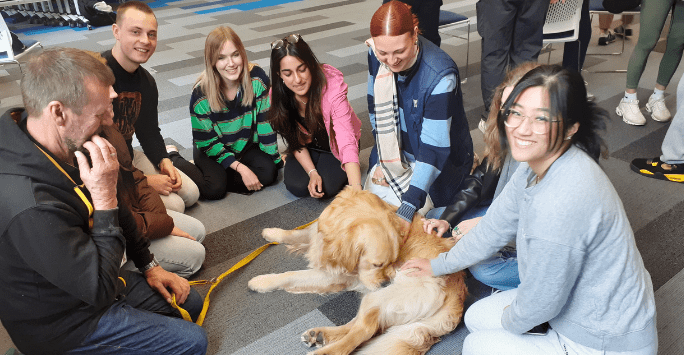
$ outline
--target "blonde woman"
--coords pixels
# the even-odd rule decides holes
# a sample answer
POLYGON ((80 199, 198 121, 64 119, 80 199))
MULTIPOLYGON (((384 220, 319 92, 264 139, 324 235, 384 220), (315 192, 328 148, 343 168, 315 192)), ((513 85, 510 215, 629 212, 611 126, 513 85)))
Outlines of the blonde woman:
POLYGON ((245 49, 239 37, 231 28, 222 26, 215 29, 208 35, 205 44, 205 69, 196 82, 191 98, 190 105, 195 165, 184 172, 198 185, 202 197, 208 199, 221 199, 228 191, 246 194, 259 190, 275 182, 281 159, 277 149, 276 135, 266 120, 270 104, 268 93, 270 85, 268 77, 262 68, 248 62, 245 49))

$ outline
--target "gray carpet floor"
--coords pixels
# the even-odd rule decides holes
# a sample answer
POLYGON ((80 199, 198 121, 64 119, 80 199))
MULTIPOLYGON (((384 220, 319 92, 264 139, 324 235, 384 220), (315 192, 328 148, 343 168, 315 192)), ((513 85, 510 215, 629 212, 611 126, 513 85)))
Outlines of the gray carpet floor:
MULTIPOLYGON (((168 144, 176 144, 187 158, 191 158, 191 139, 188 106, 192 85, 202 69, 204 38, 217 25, 230 25, 240 35, 247 48, 249 59, 268 70, 269 42, 291 33, 300 33, 312 47, 319 59, 341 69, 349 86, 349 100, 363 123, 362 141, 362 169, 367 168, 367 156, 373 143, 365 100, 367 71, 364 40, 368 37, 368 22, 381 0, 257 0, 212 0, 151 1, 160 25, 157 51, 145 66, 153 73, 160 91, 159 109, 162 132, 168 144)), ((680 297, 684 284, 684 245, 681 232, 684 228, 684 185, 650 179, 632 173, 628 165, 632 158, 657 156, 668 124, 650 120, 644 128, 625 125, 614 111, 624 89, 626 74, 594 72, 626 67, 639 31, 638 24, 633 27, 635 35, 627 40, 625 53, 618 56, 587 56, 583 75, 598 104, 612 114, 606 137, 611 155, 600 163, 621 197, 636 236, 638 246, 653 280, 657 301, 660 354, 684 354, 684 306, 680 297)), ((326 296, 289 294, 282 292, 259 294, 246 290, 247 280, 256 275, 304 268, 307 262, 288 253, 283 246, 272 246, 244 268, 229 276, 213 291, 211 305, 205 325, 210 341, 209 354, 304 354, 308 351, 299 340, 299 335, 310 327, 346 323, 355 313, 360 299, 353 292, 326 296)), ((201 201, 186 212, 202 221, 210 234, 206 237, 207 260, 195 280, 218 276, 256 248, 264 244, 259 232, 266 227, 294 228, 315 219, 329 202, 309 198, 297 199, 285 190, 281 175, 279 183, 250 196, 230 194, 220 201, 201 201)), ((452 36, 442 34, 442 48, 450 54, 465 74, 466 51, 469 46, 468 81, 462 87, 466 111, 477 151, 482 152, 482 135, 476 128, 482 108, 479 72, 480 40, 475 29, 475 0, 445 0, 442 9, 460 13, 472 19, 470 41, 466 42, 464 30, 451 31, 452 36)), ((46 47, 67 46, 97 51, 109 50, 114 42, 110 28, 81 29, 41 27, 24 23, 8 24, 22 38, 37 39, 46 47)), ((16 66, 0 67, 0 111, 22 104, 18 86, 21 73, 16 66)), ((662 51, 651 54, 638 91, 639 99, 644 103, 654 86, 662 51)), ((466 331, 462 325, 432 349, 430 354, 459 354, 466 331)), ((666 104, 674 113, 676 84, 684 71, 681 64, 666 92, 666 104)), ((597 22, 594 18, 594 33, 589 53, 608 53, 619 50, 619 41, 603 48, 597 45, 597 22)), ((491 291, 469 279, 470 302, 491 291)), ((557 64, 561 59, 563 46, 555 45, 548 60, 557 64)), ((0 329, 0 352, 13 346, 4 330, 0 329)), ((543 54, 539 61, 547 61, 547 55, 543 54)), ((209 287, 199 287, 205 293, 209 287)))

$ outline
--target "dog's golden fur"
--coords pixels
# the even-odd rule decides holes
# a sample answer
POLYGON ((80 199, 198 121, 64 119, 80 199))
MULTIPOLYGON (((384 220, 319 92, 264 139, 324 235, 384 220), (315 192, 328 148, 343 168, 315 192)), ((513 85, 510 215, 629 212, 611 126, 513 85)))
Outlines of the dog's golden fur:
POLYGON ((294 250, 306 253, 310 269, 258 276, 249 281, 249 288, 259 292, 267 292, 279 289, 294 293, 318 293, 323 294, 348 290, 365 292, 356 318, 344 326, 309 329, 302 336, 302 341, 311 346, 323 346, 310 354, 349 354, 361 347, 355 354, 424 354, 443 335, 453 330, 460 322, 467 293, 462 272, 440 277, 410 277, 398 270, 405 261, 417 257, 431 259, 453 247, 453 241, 424 233, 420 215, 415 215, 405 243, 401 234, 402 221, 395 213, 396 209, 371 193, 347 188, 339 194, 323 212, 317 222, 304 229, 287 231, 274 228, 264 229, 262 234, 267 240, 287 244, 294 250), (387 287, 380 287, 386 281, 392 281, 387 287))

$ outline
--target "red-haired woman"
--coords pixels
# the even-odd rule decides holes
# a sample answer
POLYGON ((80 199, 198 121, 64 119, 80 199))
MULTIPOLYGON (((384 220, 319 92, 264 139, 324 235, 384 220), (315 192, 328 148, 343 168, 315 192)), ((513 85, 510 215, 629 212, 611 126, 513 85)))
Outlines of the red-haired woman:
POLYGON ((436 208, 428 216, 440 216, 445 207, 450 204, 459 190, 464 177, 471 171, 473 159, 473 147, 463 106, 459 75, 456 64, 444 51, 419 35, 418 24, 408 5, 398 1, 392 1, 382 5, 371 18, 368 60, 369 66, 368 99, 369 114, 376 142, 370 156, 369 173, 372 183, 366 183, 366 188, 390 203, 400 205, 397 214, 409 223, 417 209, 423 212, 436 208))

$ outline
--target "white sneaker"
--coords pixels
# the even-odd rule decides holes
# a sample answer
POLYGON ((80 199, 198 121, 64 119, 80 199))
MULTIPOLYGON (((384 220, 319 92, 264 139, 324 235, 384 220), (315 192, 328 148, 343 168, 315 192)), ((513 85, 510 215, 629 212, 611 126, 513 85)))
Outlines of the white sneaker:
POLYGON ((639 101, 637 100, 625 100, 624 97, 616 108, 616 113, 623 118, 624 122, 631 125, 646 125, 646 119, 640 110, 638 105, 639 101))
POLYGON ((487 124, 485 120, 483 119, 481 119, 478 125, 479 130, 484 134, 486 133, 487 124))
POLYGON ((672 116, 670 112, 665 105, 664 98, 656 99, 650 97, 645 107, 647 112, 651 113, 651 117, 656 121, 661 122, 666 122, 670 120, 672 116))

